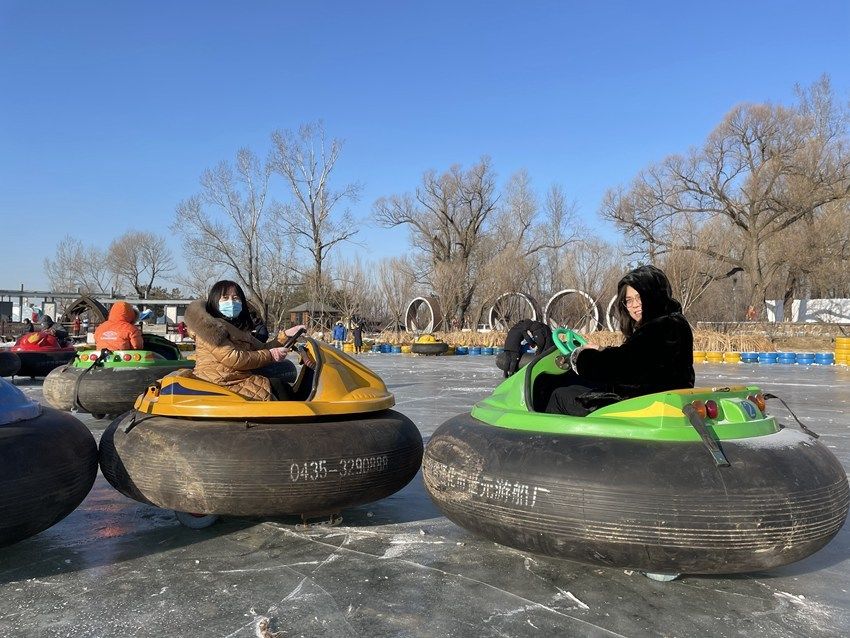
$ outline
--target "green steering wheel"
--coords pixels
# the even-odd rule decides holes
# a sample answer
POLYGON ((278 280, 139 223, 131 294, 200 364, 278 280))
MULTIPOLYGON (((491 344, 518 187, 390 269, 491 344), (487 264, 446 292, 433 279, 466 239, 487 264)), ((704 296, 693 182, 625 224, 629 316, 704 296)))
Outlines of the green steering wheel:
POLYGON ((587 344, 587 341, 579 334, 567 328, 555 328, 552 333, 554 343, 560 352, 568 356, 576 349, 587 344), (561 339, 562 334, 566 339, 561 339))

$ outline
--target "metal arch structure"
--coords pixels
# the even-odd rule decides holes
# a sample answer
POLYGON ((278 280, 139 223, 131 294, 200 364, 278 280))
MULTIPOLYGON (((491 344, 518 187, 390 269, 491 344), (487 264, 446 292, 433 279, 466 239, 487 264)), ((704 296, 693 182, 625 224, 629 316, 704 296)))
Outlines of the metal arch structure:
POLYGON ((610 331, 615 332, 619 330, 620 326, 616 310, 617 294, 610 301, 607 306, 606 313, 606 325, 610 331))
POLYGON ((414 333, 423 332, 430 333, 438 330, 443 327, 444 319, 440 303, 436 297, 415 297, 408 305, 405 314, 405 330, 414 333), (416 322, 416 318, 422 305, 429 310, 429 319, 426 325, 420 325, 416 322))
POLYGON ((594 299, 587 293, 578 289, 563 289, 552 296, 547 303, 544 312, 544 322, 548 325, 553 328, 566 325, 566 327, 583 332, 595 332, 599 327, 599 310, 598 305, 594 299), (590 312, 585 312, 580 319, 581 323, 578 325, 567 325, 567 320, 560 320, 554 314, 554 305, 557 301, 571 295, 577 295, 582 298, 590 312))
POLYGON ((490 308, 488 315, 489 328, 496 330, 506 330, 518 321, 522 319, 529 318, 535 321, 539 321, 543 318, 543 313, 537 301, 532 297, 524 293, 516 292, 507 292, 499 296, 490 308), (531 317, 521 316, 514 317, 507 307, 510 299, 516 299, 521 300, 520 306, 526 306, 530 311, 531 317))
POLYGON ((99 301, 87 295, 83 295, 68 305, 63 313, 66 321, 71 321, 74 316, 79 315, 87 311, 89 312, 91 321, 95 323, 101 323, 107 320, 108 313, 107 308, 99 301))

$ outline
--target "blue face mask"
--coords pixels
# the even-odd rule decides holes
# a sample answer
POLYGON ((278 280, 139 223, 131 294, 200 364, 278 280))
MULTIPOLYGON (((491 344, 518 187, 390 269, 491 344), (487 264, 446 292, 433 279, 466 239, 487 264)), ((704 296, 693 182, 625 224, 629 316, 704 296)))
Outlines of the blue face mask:
POLYGON ((219 310, 226 318, 235 318, 242 312, 242 304, 240 301, 226 300, 219 300, 219 310))

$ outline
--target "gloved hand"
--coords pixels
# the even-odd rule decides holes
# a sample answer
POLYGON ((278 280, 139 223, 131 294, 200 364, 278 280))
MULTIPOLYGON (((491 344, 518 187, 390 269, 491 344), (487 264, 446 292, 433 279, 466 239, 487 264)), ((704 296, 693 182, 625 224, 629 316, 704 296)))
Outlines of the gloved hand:
POLYGON ((316 363, 309 351, 306 347, 300 347, 299 350, 302 365, 309 367, 307 368, 315 369, 316 363))
POLYGON ((288 348, 278 347, 270 348, 269 351, 272 355, 274 361, 279 362, 284 360, 290 351, 288 348))
POLYGON ((291 327, 283 331, 287 337, 291 337, 298 333, 298 331, 302 329, 306 331, 306 325, 300 324, 291 327))

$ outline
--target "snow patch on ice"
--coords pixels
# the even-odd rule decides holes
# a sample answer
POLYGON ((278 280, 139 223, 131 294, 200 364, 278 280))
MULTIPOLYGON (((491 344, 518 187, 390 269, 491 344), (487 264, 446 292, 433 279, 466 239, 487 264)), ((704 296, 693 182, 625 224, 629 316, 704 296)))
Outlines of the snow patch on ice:
POLYGON ((589 606, 587 605, 570 592, 556 587, 559 593, 553 597, 553 601, 563 600, 567 600, 575 604, 574 606, 582 609, 589 610, 589 606))
POLYGON ((782 591, 775 591, 774 596, 789 603, 794 611, 805 618, 805 623, 815 627, 821 631, 825 628, 821 623, 829 618, 829 611, 825 606, 807 599, 802 595, 796 595, 782 591))
MULTIPOLYGON (((778 449, 794 447, 800 445, 812 445, 812 438, 800 431, 785 428, 776 433, 762 436, 728 440, 728 443, 732 443, 745 447, 763 449, 778 449)), ((721 441, 721 447, 726 441, 721 441)))

